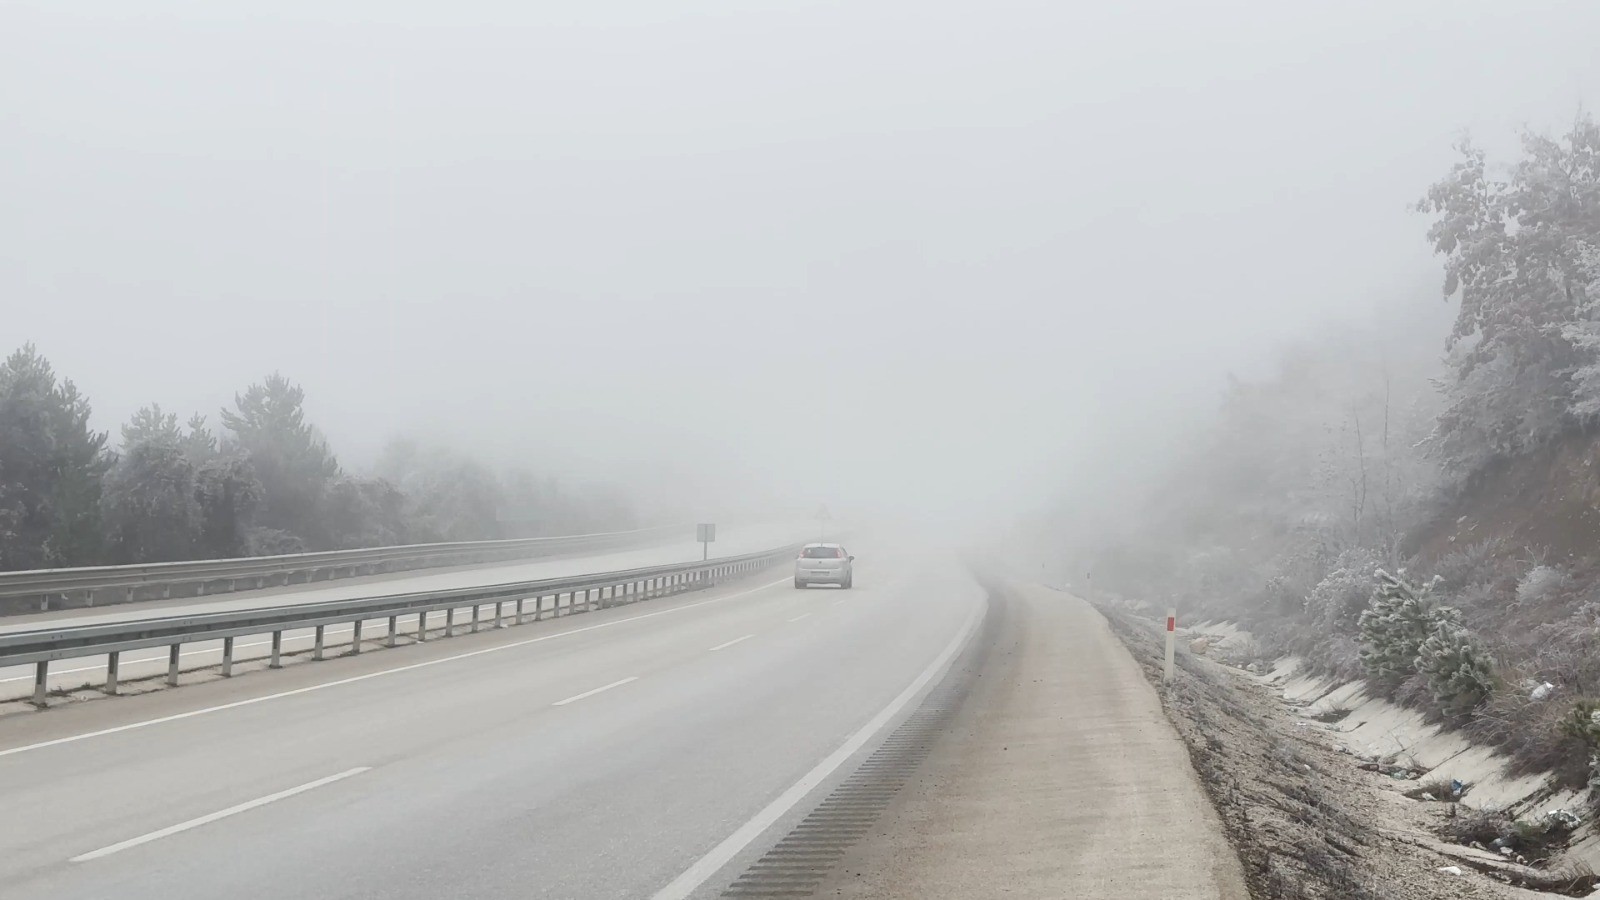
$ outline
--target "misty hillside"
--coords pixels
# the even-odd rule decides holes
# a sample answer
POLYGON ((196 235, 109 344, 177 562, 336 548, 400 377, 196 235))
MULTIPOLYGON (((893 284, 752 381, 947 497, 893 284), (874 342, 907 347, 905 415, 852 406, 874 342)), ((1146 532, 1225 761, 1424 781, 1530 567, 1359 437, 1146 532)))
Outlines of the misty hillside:
POLYGON ((1377 693, 1420 708, 1509 750, 1531 768, 1554 768, 1572 787, 1600 777, 1600 735, 1587 718, 1600 702, 1600 353, 1600 128, 1586 115, 1559 136, 1525 132, 1519 157, 1498 162, 1470 143, 1417 206, 1444 266, 1444 295, 1456 313, 1449 333, 1430 332, 1399 316, 1373 322, 1364 332, 1312 341, 1283 356, 1275 375, 1232 383, 1205 434, 1187 444, 1177 463, 1119 510, 1097 512, 1107 527, 1073 533, 1087 519, 1069 504, 1054 515, 1055 525, 1075 547, 1069 577, 1077 585, 1180 608, 1187 619, 1235 619, 1257 635, 1261 659, 1296 654, 1319 672, 1365 679, 1377 693), (1557 686, 1551 701, 1530 700, 1531 686, 1547 681, 1557 686))

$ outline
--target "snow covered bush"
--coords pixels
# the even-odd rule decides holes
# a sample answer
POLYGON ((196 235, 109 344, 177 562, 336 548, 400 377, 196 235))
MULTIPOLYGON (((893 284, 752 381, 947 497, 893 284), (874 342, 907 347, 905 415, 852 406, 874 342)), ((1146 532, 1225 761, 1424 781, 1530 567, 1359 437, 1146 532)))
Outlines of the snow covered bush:
POLYGON ((1445 606, 1434 610, 1435 623, 1432 632, 1421 644, 1414 662, 1415 669, 1426 678, 1435 700, 1443 711, 1450 715, 1461 715, 1469 712, 1488 698, 1495 688, 1494 662, 1483 644, 1452 616, 1442 614, 1456 612, 1445 606))
POLYGON ((1578 700, 1560 724, 1560 730, 1567 736, 1578 740, 1591 750, 1600 751, 1600 702, 1592 699, 1578 700))
POLYGON ((1459 613, 1453 609, 1436 605, 1430 596, 1437 579, 1418 589, 1399 577, 1381 569, 1377 573, 1379 585, 1366 610, 1359 616, 1359 627, 1362 641, 1361 658, 1363 667, 1376 685, 1390 692, 1416 671, 1416 660, 1422 644, 1429 638, 1441 621, 1459 622, 1459 613))
POLYGON ((1535 605, 1549 598, 1563 589, 1570 583, 1570 577, 1558 568, 1549 565, 1542 564, 1532 567, 1518 582, 1516 592, 1516 601, 1518 605, 1535 605))
POLYGON ((1383 563, 1377 552, 1364 548, 1354 548, 1340 553, 1324 577, 1310 590, 1305 599, 1307 617, 1314 630, 1321 636, 1353 631, 1361 614, 1373 592, 1374 574, 1383 563))

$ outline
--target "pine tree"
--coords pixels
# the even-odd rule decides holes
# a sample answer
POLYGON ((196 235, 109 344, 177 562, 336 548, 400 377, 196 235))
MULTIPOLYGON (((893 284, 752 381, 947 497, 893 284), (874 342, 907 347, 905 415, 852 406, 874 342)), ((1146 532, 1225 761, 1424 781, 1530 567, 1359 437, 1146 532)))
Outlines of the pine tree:
POLYGON ((1361 615, 1358 623, 1362 642, 1360 654, 1363 665, 1372 680, 1383 688, 1392 689, 1416 672, 1416 658, 1421 647, 1441 620, 1456 621, 1460 616, 1456 610, 1435 605, 1429 596, 1434 582, 1418 589, 1397 576, 1380 569, 1377 573, 1379 585, 1367 609, 1361 615))
POLYGON ((1452 618, 1437 615, 1449 607, 1434 610, 1435 628, 1420 647, 1414 663, 1416 670, 1426 677, 1435 700, 1448 715, 1461 715, 1468 713, 1489 697, 1495 686, 1494 665, 1491 657, 1480 641, 1463 626, 1452 618))
POLYGON ((86 564, 98 561, 102 547, 100 515, 101 479, 113 460, 105 448, 107 435, 89 429, 90 405, 70 380, 58 381, 48 361, 29 343, 0 363, 0 569, 22 569, 86 564))

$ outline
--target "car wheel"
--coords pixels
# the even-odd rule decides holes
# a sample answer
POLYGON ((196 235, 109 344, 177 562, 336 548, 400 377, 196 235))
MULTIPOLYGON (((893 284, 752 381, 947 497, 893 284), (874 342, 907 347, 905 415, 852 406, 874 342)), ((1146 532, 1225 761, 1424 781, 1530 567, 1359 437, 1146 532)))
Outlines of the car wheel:
POLYGON ((842 589, 851 589, 853 586, 853 575, 846 578, 842 584, 842 589))
POLYGON ((794 580, 794 589, 804 589, 806 586, 805 582, 798 579, 794 580))

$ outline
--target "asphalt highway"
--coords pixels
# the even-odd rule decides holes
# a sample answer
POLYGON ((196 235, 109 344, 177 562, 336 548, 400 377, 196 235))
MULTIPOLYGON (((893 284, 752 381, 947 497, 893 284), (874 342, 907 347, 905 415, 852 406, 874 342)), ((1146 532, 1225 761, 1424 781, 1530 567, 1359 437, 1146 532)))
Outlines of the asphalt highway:
MULTIPOLYGON (((856 589, 795 590, 785 566, 705 591, 528 625, 147 693, 0 716, 0 892, 7 898, 198 900, 218 897, 423 898, 661 898, 714 896, 909 709, 976 629, 986 604, 983 592, 951 557, 869 543, 859 545, 856 589)), ((616 568, 650 563, 635 556, 616 568)))

